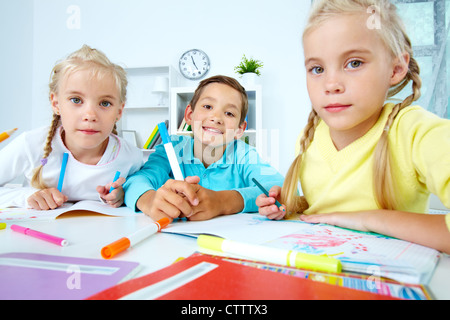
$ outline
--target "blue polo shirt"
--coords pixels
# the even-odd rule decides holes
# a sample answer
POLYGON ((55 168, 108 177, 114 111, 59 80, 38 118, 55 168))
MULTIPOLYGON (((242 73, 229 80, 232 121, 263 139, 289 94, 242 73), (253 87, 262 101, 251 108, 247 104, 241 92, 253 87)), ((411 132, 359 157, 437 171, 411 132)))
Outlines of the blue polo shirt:
MULTIPOLYGON (((240 193, 244 201, 244 212, 257 212, 258 208, 255 203, 256 197, 262 193, 253 183, 252 178, 256 179, 268 190, 275 185, 282 186, 284 177, 267 163, 261 159, 255 148, 240 140, 235 140, 228 144, 221 159, 205 168, 201 160, 194 157, 193 151, 194 139, 190 137, 173 135, 171 139, 183 176, 200 176, 200 186, 214 191, 235 190, 240 193)), ((139 171, 128 177, 124 185, 125 195, 125 204, 133 210, 138 211, 136 204, 140 196, 149 190, 157 190, 169 179, 174 179, 163 144, 155 147, 155 152, 150 155, 148 160, 139 171)))

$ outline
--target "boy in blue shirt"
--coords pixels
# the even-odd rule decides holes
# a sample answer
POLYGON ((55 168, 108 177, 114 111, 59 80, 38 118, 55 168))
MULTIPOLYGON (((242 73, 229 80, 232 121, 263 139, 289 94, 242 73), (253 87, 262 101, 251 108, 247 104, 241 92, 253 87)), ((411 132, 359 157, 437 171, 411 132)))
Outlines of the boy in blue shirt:
POLYGON ((244 133, 247 124, 245 120, 248 108, 248 101, 246 91, 235 79, 224 76, 215 76, 201 81, 185 111, 185 120, 192 128, 194 137, 178 136, 171 136, 172 141, 185 181, 173 180, 170 164, 163 146, 159 144, 142 169, 131 176, 124 185, 126 205, 136 211, 142 211, 154 220, 164 217, 175 218, 186 217, 190 220, 207 220, 216 216, 241 212, 257 212, 258 208, 255 203, 255 199, 261 192, 251 180, 255 178, 268 189, 275 185, 282 186, 283 178, 273 167, 261 160, 256 150, 239 139, 244 133))

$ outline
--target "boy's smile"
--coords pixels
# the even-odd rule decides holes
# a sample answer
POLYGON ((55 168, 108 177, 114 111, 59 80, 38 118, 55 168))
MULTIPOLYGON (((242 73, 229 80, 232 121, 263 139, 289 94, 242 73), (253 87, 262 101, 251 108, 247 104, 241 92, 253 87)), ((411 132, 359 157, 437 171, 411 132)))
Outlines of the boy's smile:
POLYGON ((189 105, 186 109, 185 114, 186 122, 191 125, 194 136, 194 155, 200 159, 210 158, 210 153, 214 153, 214 158, 222 156, 227 144, 235 139, 240 138, 243 134, 246 126, 246 122, 240 123, 242 100, 240 93, 236 90, 229 86, 221 83, 211 83, 205 87, 198 101, 194 107, 189 105), (208 155, 204 154, 207 150, 208 155))
POLYGON ((207 127, 203 126, 202 128, 204 131, 208 131, 210 133, 214 135, 214 134, 218 134, 219 135, 224 133, 220 130, 212 127, 207 127))

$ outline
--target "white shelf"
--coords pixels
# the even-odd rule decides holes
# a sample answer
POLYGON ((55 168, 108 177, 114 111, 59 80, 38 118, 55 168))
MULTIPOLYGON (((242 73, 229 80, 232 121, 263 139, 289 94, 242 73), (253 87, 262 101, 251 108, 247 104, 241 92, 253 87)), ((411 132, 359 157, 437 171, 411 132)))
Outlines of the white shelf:
POLYGON ((126 110, 133 109, 153 109, 157 110, 162 109, 167 109, 170 107, 167 105, 160 105, 162 106, 156 105, 143 104, 141 105, 126 105, 125 108, 126 110))
POLYGON ((148 66, 125 68, 128 80, 127 93, 127 99, 122 118, 118 123, 118 131, 120 136, 123 129, 135 131, 136 135, 136 142, 138 147, 142 148, 151 133, 157 124, 166 120, 170 120, 170 88, 173 86, 178 86, 181 80, 181 75, 171 66, 148 66), (164 105, 159 105, 161 97, 159 93, 154 93, 153 89, 156 77, 168 77, 168 92, 163 99, 164 105))
POLYGON ((173 124, 170 128, 170 134, 180 134, 180 130, 179 132, 178 129, 184 117, 184 113, 187 106, 190 102, 194 94, 196 87, 172 87, 170 95, 171 104, 170 117, 170 123, 173 124))

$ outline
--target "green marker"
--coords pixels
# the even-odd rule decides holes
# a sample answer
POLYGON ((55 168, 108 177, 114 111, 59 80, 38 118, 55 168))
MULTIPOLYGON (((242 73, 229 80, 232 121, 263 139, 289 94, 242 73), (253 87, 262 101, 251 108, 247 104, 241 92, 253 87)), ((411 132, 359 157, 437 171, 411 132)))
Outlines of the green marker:
MULTIPOLYGON (((252 180, 261 191, 268 197, 269 197, 269 192, 254 178, 252 178, 252 180)), ((282 205, 276 200, 275 204, 276 204, 279 209, 282 205)))

